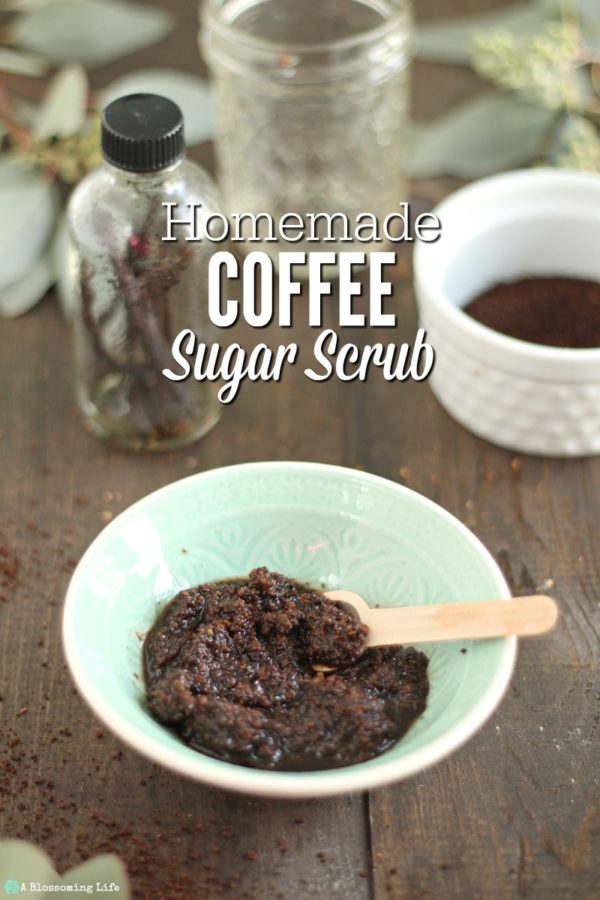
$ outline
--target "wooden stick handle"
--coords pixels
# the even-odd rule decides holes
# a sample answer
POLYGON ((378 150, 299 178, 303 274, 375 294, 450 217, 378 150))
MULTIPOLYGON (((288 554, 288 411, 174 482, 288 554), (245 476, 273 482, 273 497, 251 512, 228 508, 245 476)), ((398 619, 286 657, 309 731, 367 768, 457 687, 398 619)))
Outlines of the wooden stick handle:
POLYGON ((375 646, 398 643, 406 644, 432 641, 498 637, 513 635, 525 636, 544 633, 553 628, 558 618, 557 604, 551 597, 543 595, 533 595, 498 601, 376 609, 370 609, 361 614, 362 621, 370 628, 365 646, 375 646))

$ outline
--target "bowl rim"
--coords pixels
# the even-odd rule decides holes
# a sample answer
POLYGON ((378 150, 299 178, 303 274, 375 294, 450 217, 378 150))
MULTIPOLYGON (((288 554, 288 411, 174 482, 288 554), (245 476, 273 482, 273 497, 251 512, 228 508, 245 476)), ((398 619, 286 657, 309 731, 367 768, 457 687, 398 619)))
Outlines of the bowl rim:
MULTIPOLYGON (((525 359, 567 366, 600 364, 600 348, 564 348, 532 343, 506 335, 477 321, 449 301, 444 290, 430 279, 429 272, 435 270, 433 256, 436 250, 436 243, 417 242, 414 251, 414 279, 417 296, 421 299, 424 295, 428 304, 446 319, 448 324, 463 332, 467 338, 481 343, 493 350, 525 359)), ((491 191, 496 192, 503 188, 525 190, 528 184, 539 186, 548 180, 553 186, 560 185, 566 188, 592 186, 600 195, 600 177, 598 173, 573 170, 561 170, 548 167, 539 167, 534 169, 520 169, 483 178, 457 189, 440 202, 431 212, 443 222, 445 216, 470 205, 473 200, 491 191)), ((487 212, 496 213, 499 208, 490 206, 487 212)), ((505 213, 504 218, 512 218, 505 213)))
POLYGON ((177 748, 166 747, 131 724, 124 714, 115 710, 86 670, 85 661, 78 652, 75 634, 75 611, 87 562, 96 551, 98 544, 104 542, 129 517, 150 500, 181 488, 185 482, 218 480, 225 473, 291 469, 304 473, 311 471, 337 477, 351 477, 374 484, 382 484, 400 494, 408 494, 438 514, 461 533, 470 545, 483 557, 497 581, 500 599, 510 599, 511 593, 500 568, 482 542, 459 520, 438 504, 417 492, 381 476, 348 467, 311 462, 269 460, 213 468, 178 479, 144 496, 126 508, 97 535, 83 554, 70 580, 63 608, 62 639, 64 653, 70 673, 80 694, 92 711, 118 738, 151 761, 176 773, 211 786, 247 795, 286 799, 296 799, 331 796, 370 789, 404 779, 433 765, 464 744, 491 716, 508 688, 516 660, 517 637, 503 638, 503 653, 497 670, 487 690, 462 721, 424 747, 398 759, 380 762, 377 766, 361 769, 361 764, 316 772, 272 772, 219 761, 220 767, 204 772, 203 765, 208 758, 213 764, 217 761, 200 753, 193 759, 182 756, 177 748))

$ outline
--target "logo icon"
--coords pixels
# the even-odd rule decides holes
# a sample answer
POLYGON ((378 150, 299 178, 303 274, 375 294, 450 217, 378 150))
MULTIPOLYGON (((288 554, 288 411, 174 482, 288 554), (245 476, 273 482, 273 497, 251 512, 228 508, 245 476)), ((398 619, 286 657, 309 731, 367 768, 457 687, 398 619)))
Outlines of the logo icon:
POLYGON ((16 894, 20 892, 20 884, 16 880, 9 879, 5 882, 4 889, 7 894, 12 895, 16 894))

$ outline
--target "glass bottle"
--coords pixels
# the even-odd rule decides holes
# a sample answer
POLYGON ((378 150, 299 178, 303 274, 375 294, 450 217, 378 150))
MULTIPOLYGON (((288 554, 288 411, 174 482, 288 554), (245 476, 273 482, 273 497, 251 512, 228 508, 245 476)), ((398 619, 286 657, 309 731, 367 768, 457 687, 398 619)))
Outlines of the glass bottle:
MULTIPOLYGON (((408 116, 408 66, 411 51, 412 23, 410 0, 217 0, 205 0, 201 38, 205 56, 215 79, 218 101, 217 159, 220 185, 227 214, 268 212, 277 222, 286 213, 299 213, 307 226, 309 213, 345 213, 352 223, 360 213, 373 213, 381 221, 408 199, 404 173, 408 116)), ((285 245, 263 241, 259 248, 276 256, 278 250, 382 250, 382 245, 341 241, 344 231, 340 219, 333 221, 333 240, 317 244, 304 240, 285 245)), ((258 245, 245 243, 241 249, 256 249, 258 245)))
POLYGON ((73 290, 73 325, 76 399, 89 429, 98 436, 132 449, 168 449, 195 441, 217 422, 221 409, 215 384, 193 380, 170 381, 161 372, 174 368, 171 350, 173 340, 182 329, 193 329, 200 343, 217 339, 208 315, 207 266, 212 249, 209 243, 186 241, 192 226, 180 225, 174 231, 176 241, 165 241, 167 211, 162 202, 174 202, 172 218, 191 218, 187 204, 200 203, 199 220, 220 210, 215 185, 200 167, 184 158, 183 116, 177 104, 158 95, 138 94, 117 99, 104 110, 102 121, 102 151, 106 164, 87 176, 76 188, 69 203, 69 266, 73 290))

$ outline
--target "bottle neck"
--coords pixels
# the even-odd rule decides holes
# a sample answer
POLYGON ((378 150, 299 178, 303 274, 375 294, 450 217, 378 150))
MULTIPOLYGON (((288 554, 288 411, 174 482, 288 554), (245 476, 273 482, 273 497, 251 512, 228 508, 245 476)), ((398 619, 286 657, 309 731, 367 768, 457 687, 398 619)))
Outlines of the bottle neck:
POLYGON ((149 172, 135 172, 122 169, 106 161, 103 163, 116 180, 122 183, 131 185, 142 191, 151 191, 159 188, 175 174, 180 168, 185 158, 183 157, 171 165, 160 170, 149 172))

